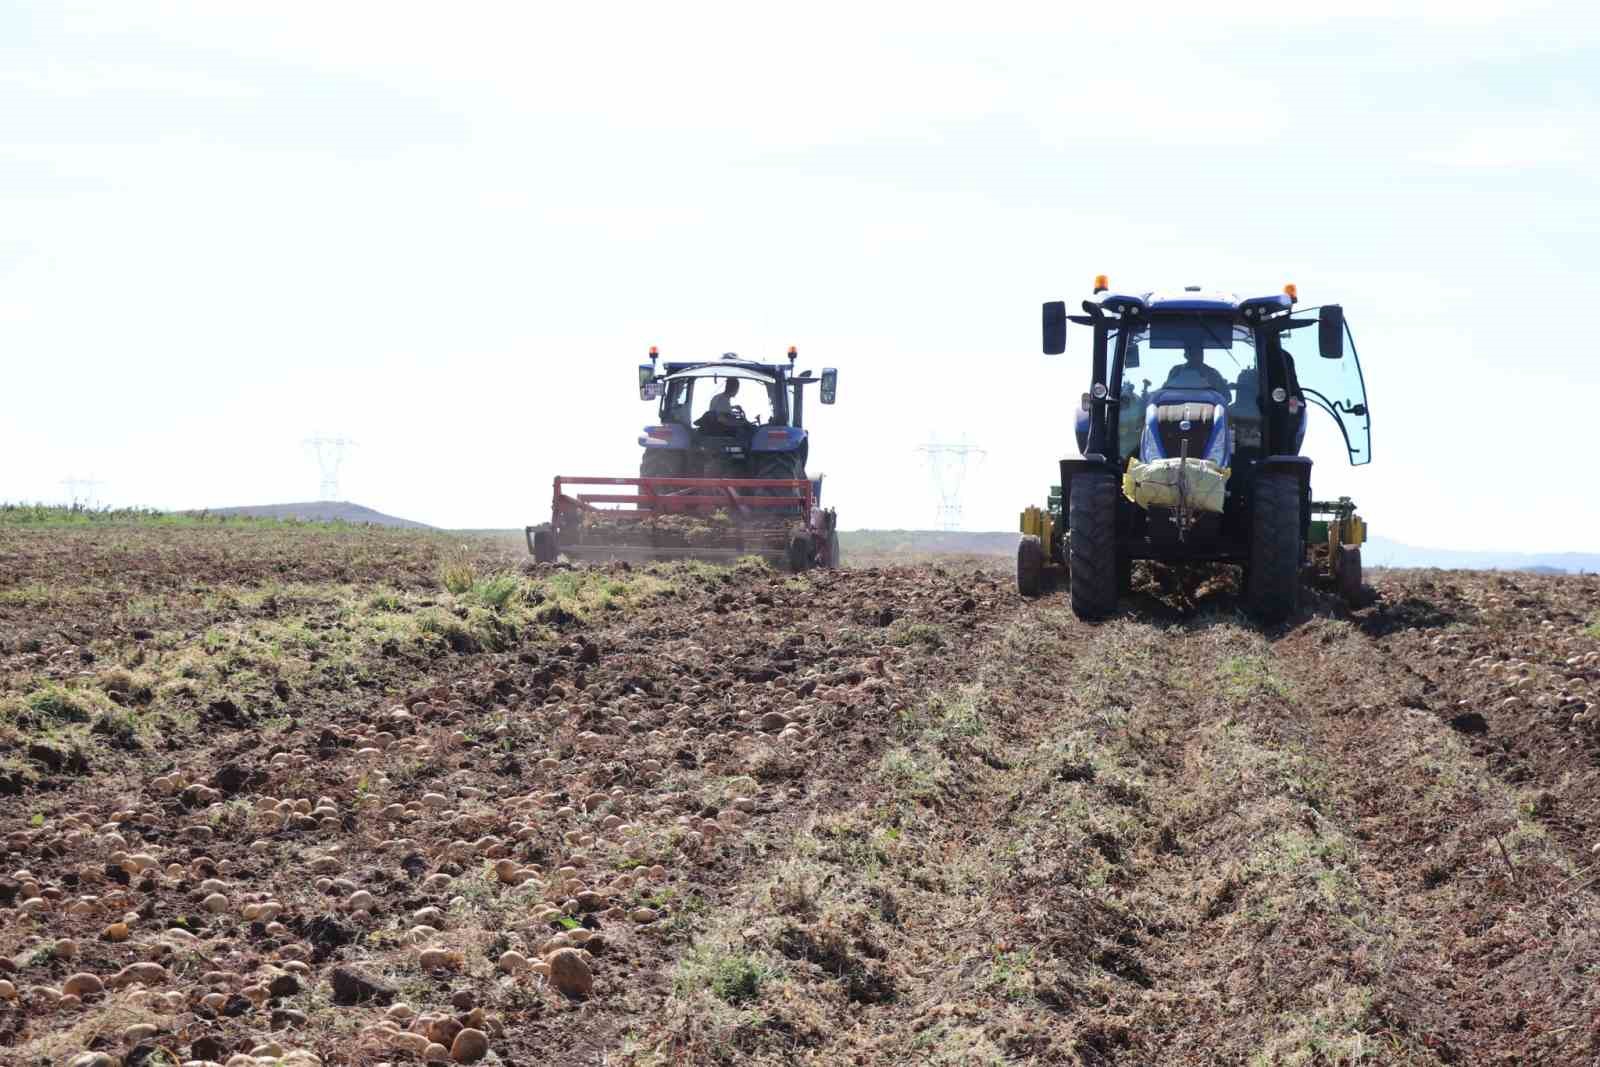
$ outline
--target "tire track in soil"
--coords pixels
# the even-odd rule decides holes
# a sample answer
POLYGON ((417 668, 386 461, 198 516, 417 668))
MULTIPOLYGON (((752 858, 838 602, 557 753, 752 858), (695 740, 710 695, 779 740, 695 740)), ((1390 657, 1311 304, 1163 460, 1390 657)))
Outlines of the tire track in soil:
POLYGON ((640 1031, 630 1062, 1078 1063, 1569 1063, 1593 1057, 1598 1046, 1593 992, 1600 919, 1570 859, 1449 729, 1412 707, 1416 680, 1346 619, 1316 616, 1273 640, 1228 614, 1158 624, 1127 617, 1093 628, 1073 620, 1059 597, 1027 604, 977 652, 978 668, 904 718, 879 762, 863 765, 856 807, 807 823, 793 840, 766 842, 764 867, 695 931, 662 1025, 640 1031), (765 976, 758 996, 718 995, 716 967, 765 976), (952 707, 982 719, 982 729, 951 727, 952 707))
MULTIPOLYGON (((267 1035, 265 1014, 200 1010, 201 972, 250 976, 306 952, 298 933, 318 926, 339 936, 314 948, 299 993, 272 997, 272 1010, 301 1011, 311 1022, 280 1037, 286 1046, 315 1049, 328 1064, 392 1060, 396 1050, 372 1030, 382 1011, 328 1005, 326 975, 340 961, 366 968, 421 1011, 438 1010, 461 994, 496 1017, 491 1048, 505 1062, 602 1059, 632 1023, 660 1010, 661 974, 696 911, 713 907, 744 878, 746 826, 781 828, 848 797, 854 752, 872 748, 893 693, 939 687, 969 662, 971 638, 1015 599, 993 576, 896 568, 791 579, 746 570, 579 633, 560 647, 446 659, 401 698, 367 698, 333 718, 310 714, 277 746, 222 727, 175 761, 193 782, 208 782, 220 761, 244 773, 231 800, 216 804, 204 847, 183 847, 179 829, 207 813, 204 797, 115 794, 93 780, 71 782, 51 796, 51 816, 74 815, 77 825, 35 827, 7 818, 0 831, 25 879, 8 887, 125 896, 86 863, 112 815, 127 808, 147 850, 194 867, 139 882, 140 912, 133 942, 121 946, 93 939, 99 920, 50 914, 6 936, 22 999, 0 1005, 0 1041, 23 1050, 73 1050, 131 1011, 120 996, 59 1019, 31 989, 59 983, 69 970, 111 971, 152 952, 170 966, 178 1002, 142 1011, 184 1049, 202 1038, 225 1051, 252 1048, 267 1035), (545 883, 561 865, 575 864, 603 900, 584 922, 606 933, 593 962, 602 995, 578 1003, 494 973, 493 958, 507 947, 533 948, 563 927, 531 920, 543 896, 482 882, 481 866, 496 855, 514 856, 545 883), (192 878, 221 875, 238 901, 269 897, 281 904, 280 933, 197 909, 192 878), (299 796, 355 805, 338 829, 270 831, 248 810, 299 796), (417 973, 407 913, 430 906, 444 930, 424 940, 464 952, 462 971, 417 973), (337 845, 347 886, 316 884, 308 863, 328 845, 337 845), (367 807, 373 734, 386 728, 399 735, 371 789, 387 793, 367 807), (149 940, 179 923, 200 937, 194 955, 149 940), (65 932, 78 937, 84 951, 69 964, 36 948, 65 932), (339 907, 354 884, 376 896, 367 918, 339 907), (635 928, 624 913, 643 901, 655 902, 662 920, 635 928), (643 860, 665 864, 659 880, 634 879, 643 860), (404 826, 377 807, 405 802, 404 826), (786 733, 763 719, 773 711, 792 721, 786 733)), ((575 890, 548 889, 553 902, 575 890)))
MULTIPOLYGON (((1317 749, 1340 773, 1334 794, 1361 844, 1369 883, 1401 926, 1411 929, 1387 979, 1391 1022, 1427 1037, 1446 1062, 1591 1063, 1600 1053, 1600 1001, 1592 977, 1600 971, 1600 904, 1592 892, 1590 857, 1567 846, 1583 835, 1542 816, 1515 782, 1502 777, 1504 749, 1475 744, 1449 721, 1461 711, 1449 691, 1472 683, 1472 672, 1459 669, 1435 681, 1413 667, 1410 653, 1421 635, 1411 632, 1403 642, 1370 637, 1343 622, 1322 621, 1301 628, 1274 646, 1275 656, 1300 691, 1319 695, 1307 704, 1317 749)), ((1451 638, 1470 648, 1472 634, 1456 632, 1451 638)))

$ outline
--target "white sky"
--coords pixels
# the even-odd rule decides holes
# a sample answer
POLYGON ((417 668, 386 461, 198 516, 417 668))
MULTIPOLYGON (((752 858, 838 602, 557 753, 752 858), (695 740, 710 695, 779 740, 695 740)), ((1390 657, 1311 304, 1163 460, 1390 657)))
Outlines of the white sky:
POLYGON ((1087 382, 1088 334, 1074 333, 1066 357, 1039 356, 1039 301, 1081 298, 1101 271, 1121 290, 1201 284, 1255 294, 1296 282, 1305 303, 1343 302, 1360 350, 1374 413, 1372 466, 1346 467, 1332 422, 1313 412, 1317 495, 1353 494, 1378 533, 1439 547, 1594 550, 1600 521, 1587 410, 1600 390, 1596 345, 1571 336, 1600 283, 1593 252, 1600 234, 1600 21, 1588 5, 1367 5, 1097 6, 1077 16, 1061 5, 125 3, 0 6, 0 350, 7 403, 0 421, 0 499, 60 500, 66 476, 94 474, 102 503, 194 508, 315 498, 320 474, 299 442, 318 429, 359 440, 341 475, 341 497, 440 526, 506 526, 545 519, 553 474, 632 474, 651 407, 637 400, 634 368, 652 343, 669 358, 802 352, 801 366, 840 368, 839 405, 808 407, 812 461, 845 528, 931 525, 935 500, 917 446, 935 435, 987 450, 962 499, 968 529, 1010 529, 1023 505, 1041 501, 1072 441, 1071 410, 1087 382))

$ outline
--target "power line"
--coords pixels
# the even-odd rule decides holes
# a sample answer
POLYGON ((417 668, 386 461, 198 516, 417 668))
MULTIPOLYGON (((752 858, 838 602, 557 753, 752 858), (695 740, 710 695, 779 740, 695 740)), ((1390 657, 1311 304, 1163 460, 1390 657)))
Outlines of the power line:
POLYGON ((303 445, 311 450, 319 466, 321 474, 320 494, 318 499, 326 501, 337 501, 339 497, 339 472, 347 451, 355 447, 356 442, 341 436, 330 436, 318 433, 304 441, 303 445))
POLYGON ((924 455, 933 483, 937 499, 935 518, 937 528, 944 530, 958 530, 961 522, 961 496, 964 483, 970 468, 980 465, 986 452, 974 445, 931 442, 914 449, 924 455))
POLYGON ((91 477, 69 476, 59 482, 67 490, 67 502, 68 506, 96 507, 100 503, 95 490, 106 483, 91 477))

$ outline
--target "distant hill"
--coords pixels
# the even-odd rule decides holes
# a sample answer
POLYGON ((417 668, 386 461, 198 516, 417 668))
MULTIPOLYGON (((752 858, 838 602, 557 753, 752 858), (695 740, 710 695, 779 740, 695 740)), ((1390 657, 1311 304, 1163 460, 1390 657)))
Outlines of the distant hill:
POLYGON ((1559 553, 1530 553, 1490 550, 1464 550, 1417 547, 1381 537, 1372 537, 1363 549, 1363 565, 1403 568, 1433 567, 1447 569, 1494 570, 1520 570, 1550 573, 1600 572, 1600 554, 1571 552, 1559 553))
POLYGON ((203 514, 260 518, 297 519, 302 521, 341 522, 411 529, 433 529, 426 524, 384 514, 373 509, 347 502, 318 501, 273 505, 249 506, 206 509, 203 514))
MULTIPOLYGON (((1520 570, 1547 573, 1600 573, 1600 553, 1523 553, 1507 551, 1475 551, 1418 547, 1376 536, 1363 547, 1363 564, 1368 567, 1464 569, 1475 570, 1520 570)), ((926 531, 922 530, 841 530, 841 547, 846 556, 863 554, 901 556, 920 554, 1009 555, 1016 551, 1018 533, 1009 532, 926 531)))

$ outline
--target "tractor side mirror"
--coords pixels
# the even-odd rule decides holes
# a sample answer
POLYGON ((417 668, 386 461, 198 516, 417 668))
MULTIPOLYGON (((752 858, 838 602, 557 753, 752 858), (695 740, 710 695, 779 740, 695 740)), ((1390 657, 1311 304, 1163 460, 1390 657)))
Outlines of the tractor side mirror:
POLYGON ((1064 301, 1044 302, 1042 315, 1043 353, 1049 355, 1061 354, 1065 351, 1066 337, 1066 306, 1064 301))
POLYGON ((649 364, 640 364, 638 368, 639 391, 641 400, 649 400, 658 395, 654 378, 655 371, 653 366, 649 364))
POLYGON ((1125 357, 1125 367, 1129 369, 1138 368, 1140 365, 1140 352, 1139 345, 1135 343, 1130 343, 1127 349, 1125 357))
POLYGON ((825 368, 822 373, 820 381, 820 402, 825 405, 835 404, 837 383, 837 370, 833 368, 825 368))
POLYGON ((1342 359, 1345 330, 1342 306, 1336 305, 1326 305, 1321 310, 1319 321, 1319 341, 1320 355, 1327 359, 1342 359))

